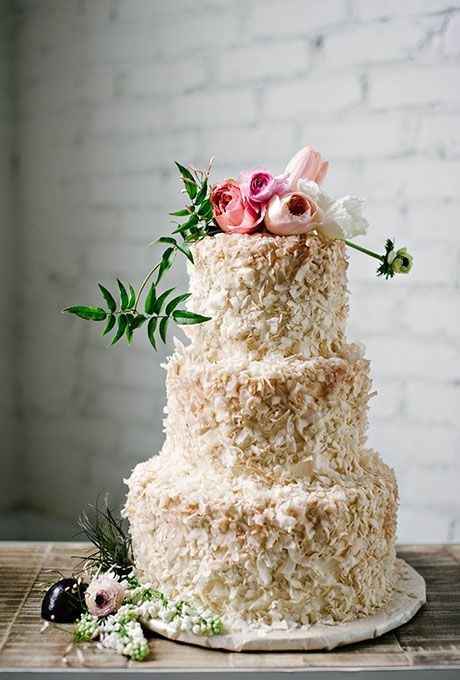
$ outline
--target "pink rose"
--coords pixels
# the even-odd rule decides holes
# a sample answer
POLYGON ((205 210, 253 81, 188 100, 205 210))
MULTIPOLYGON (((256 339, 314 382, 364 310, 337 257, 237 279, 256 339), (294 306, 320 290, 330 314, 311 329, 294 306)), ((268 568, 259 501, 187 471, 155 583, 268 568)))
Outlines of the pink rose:
POLYGON ((249 201, 261 204, 265 204, 276 194, 281 195, 287 191, 287 175, 275 177, 269 172, 262 170, 256 170, 251 172, 242 172, 240 178, 240 184, 243 195, 249 201))
POLYGON ((106 573, 92 579, 85 593, 85 599, 88 610, 91 614, 97 617, 105 616, 116 612, 122 606, 126 591, 126 587, 110 573, 106 573))
POLYGON ((224 232, 245 234, 255 232, 263 217, 261 208, 244 198, 240 186, 234 180, 229 180, 213 188, 211 195, 211 201, 214 217, 218 225, 224 232))
POLYGON ((269 203, 265 216, 265 224, 268 231, 274 234, 280 235, 305 234, 317 226, 320 216, 319 208, 313 200, 304 194, 298 192, 294 192, 282 197, 274 196, 269 203))
POLYGON ((287 166, 285 172, 288 176, 289 189, 296 191, 298 179, 304 179, 313 181, 319 184, 323 181, 327 173, 329 165, 327 161, 323 161, 319 153, 310 146, 306 146, 296 153, 287 166))

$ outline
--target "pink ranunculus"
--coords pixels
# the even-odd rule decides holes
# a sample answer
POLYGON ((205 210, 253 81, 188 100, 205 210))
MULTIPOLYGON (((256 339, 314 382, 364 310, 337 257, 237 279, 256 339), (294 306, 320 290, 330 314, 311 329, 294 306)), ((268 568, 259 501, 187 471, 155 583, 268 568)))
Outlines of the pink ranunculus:
POLYGON ((240 180, 240 186, 244 197, 248 200, 255 203, 264 205, 276 194, 281 195, 287 191, 287 175, 283 175, 275 177, 269 172, 264 170, 253 170, 255 171, 241 173, 240 180))
POLYGON ((320 154, 310 146, 305 146, 293 156, 286 167, 285 173, 288 177, 289 189, 294 192, 297 188, 297 183, 299 179, 304 179, 313 181, 319 184, 323 181, 327 173, 329 165, 327 161, 322 160, 320 154))
POLYGON ((228 181, 214 187, 211 193, 211 201, 214 217, 218 225, 224 232, 246 234, 255 232, 263 218, 262 208, 247 200, 243 195, 239 184, 233 180, 226 180, 228 181))
POLYGON ((320 220, 320 210, 314 201, 309 197, 299 192, 293 192, 282 197, 274 196, 269 203, 265 216, 265 225, 268 231, 274 234, 286 236, 296 234, 304 234, 315 228, 320 220))
POLYGON ((88 610, 91 614, 97 617, 106 616, 116 612, 122 606, 126 592, 126 588, 124 584, 119 581, 110 573, 105 573, 92 579, 85 593, 85 599, 88 610))

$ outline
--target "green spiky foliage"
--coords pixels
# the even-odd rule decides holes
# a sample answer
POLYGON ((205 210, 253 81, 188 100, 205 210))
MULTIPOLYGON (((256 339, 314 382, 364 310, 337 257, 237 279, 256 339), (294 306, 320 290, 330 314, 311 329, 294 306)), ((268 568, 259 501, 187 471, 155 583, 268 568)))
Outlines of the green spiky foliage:
POLYGON ((82 558, 85 562, 90 564, 93 569, 105 572, 110 570, 120 577, 126 577, 133 569, 134 563, 131 539, 128 532, 127 521, 123 519, 119 513, 115 513, 109 506, 107 498, 101 507, 98 502, 89 506, 87 511, 83 511, 78 520, 78 524, 85 537, 94 545, 95 549, 89 556, 82 558))

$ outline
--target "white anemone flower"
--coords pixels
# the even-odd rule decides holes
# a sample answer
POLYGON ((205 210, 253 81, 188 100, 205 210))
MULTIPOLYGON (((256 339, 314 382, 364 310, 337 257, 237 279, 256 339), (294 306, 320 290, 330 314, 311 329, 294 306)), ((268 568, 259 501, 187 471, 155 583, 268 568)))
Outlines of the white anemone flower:
POLYGON ((337 239, 351 239, 359 235, 367 234, 368 222, 362 213, 364 202, 361 198, 350 195, 334 200, 324 193, 317 183, 311 181, 299 180, 298 185, 299 191, 313 199, 321 210, 322 216, 320 223, 315 227, 322 237, 328 240, 337 239))

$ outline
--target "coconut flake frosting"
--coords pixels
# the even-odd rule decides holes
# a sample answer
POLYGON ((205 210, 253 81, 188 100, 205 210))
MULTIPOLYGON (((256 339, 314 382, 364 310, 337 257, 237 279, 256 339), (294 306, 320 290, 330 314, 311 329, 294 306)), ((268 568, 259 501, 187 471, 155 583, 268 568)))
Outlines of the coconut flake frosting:
POLYGON ((270 235, 236 235, 221 234, 198 242, 193 250, 195 264, 189 266, 191 297, 188 304, 191 310, 213 317, 209 324, 187 327, 186 332, 193 340, 196 351, 212 360, 242 352, 248 359, 258 359, 277 353, 286 356, 301 354, 306 357, 317 356, 333 356, 343 345, 348 308, 346 277, 347 263, 344 244, 339 241, 324 243, 316 236, 275 237, 270 235))
POLYGON ((233 473, 262 475, 266 481, 312 477, 329 472, 349 474, 359 465, 359 453, 365 442, 365 431, 367 424, 367 404, 371 394, 368 362, 362 358, 350 358, 345 355, 329 358, 282 357, 275 355, 260 361, 247 361, 244 356, 228 357, 216 363, 205 361, 190 348, 179 348, 167 365, 168 416, 166 426, 170 454, 176 466, 184 462, 194 463, 206 459, 215 466, 231 469, 233 473))
POLYGON ((222 617, 227 628, 235 630, 247 624, 286 627, 312 623, 345 621, 371 613, 386 601, 393 587, 395 550, 394 545, 397 498, 396 484, 392 472, 374 455, 366 453, 371 470, 363 468, 359 478, 339 483, 326 479, 310 485, 304 481, 269 487, 261 481, 242 477, 236 479, 216 473, 212 466, 203 464, 200 469, 184 466, 180 471, 171 467, 163 454, 137 467, 131 478, 126 511, 130 518, 138 573, 172 597, 189 599, 222 617))
POLYGON ((229 631, 247 626, 283 628, 318 622, 336 623, 367 615, 386 603, 395 579, 395 537, 398 494, 394 474, 375 453, 366 449, 367 407, 372 394, 368 363, 359 347, 347 344, 344 331, 347 313, 346 262, 341 242, 323 243, 318 237, 293 236, 289 237, 221 235, 204 239, 194 246, 195 267, 191 269, 191 310, 213 317, 211 322, 187 328, 192 342, 187 348, 179 342, 166 367, 168 400, 165 443, 159 455, 136 467, 130 478, 125 514, 129 519, 138 574, 173 598, 185 599, 220 615, 229 631))

